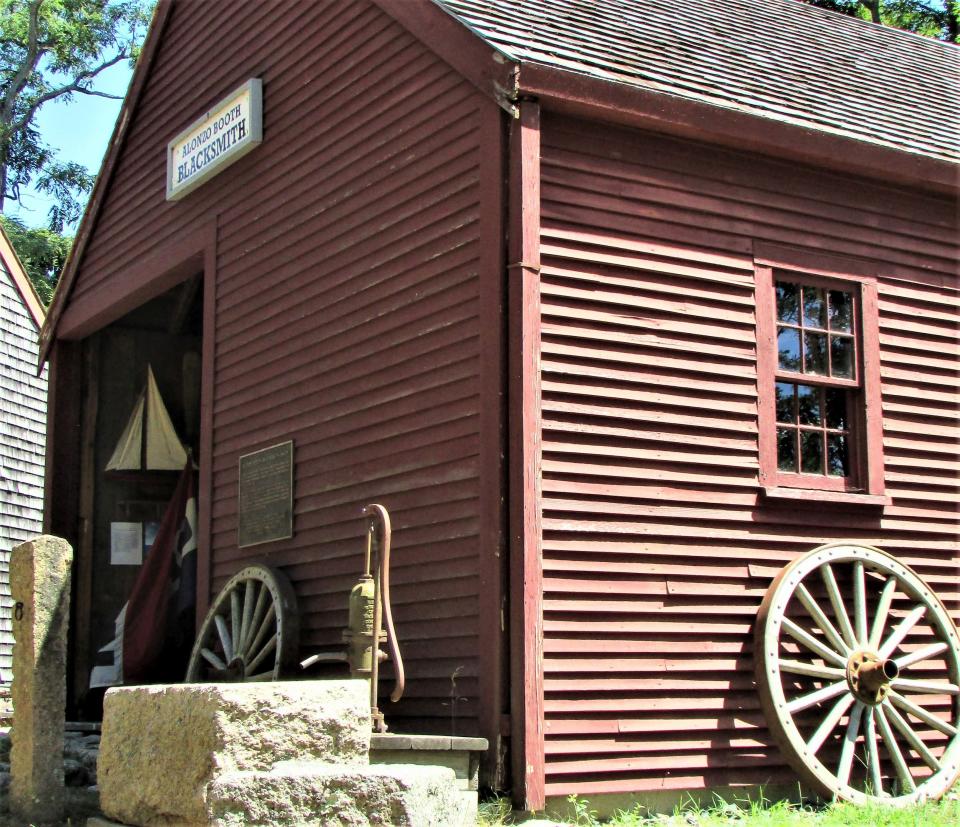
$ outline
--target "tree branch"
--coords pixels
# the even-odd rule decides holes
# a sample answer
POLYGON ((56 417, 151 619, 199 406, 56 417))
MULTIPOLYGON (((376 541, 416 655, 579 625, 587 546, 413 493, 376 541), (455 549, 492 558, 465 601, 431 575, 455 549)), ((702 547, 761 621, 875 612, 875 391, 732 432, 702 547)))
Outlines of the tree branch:
POLYGON ((78 74, 71 83, 49 91, 37 97, 30 105, 22 116, 10 126, 10 135, 24 128, 32 119, 39 107, 45 103, 66 94, 74 92, 105 97, 119 98, 115 96, 88 89, 80 85, 83 81, 91 79, 104 70, 126 58, 126 51, 121 51, 116 56, 89 70, 84 71, 78 74))
MULTIPOLYGON (((29 78, 36 69, 37 64, 43 52, 39 46, 39 12, 44 0, 32 0, 29 9, 28 36, 26 53, 23 61, 12 79, 4 97, 2 110, 0 110, 0 125, 8 124, 12 121, 15 102, 24 89, 29 78)), ((11 135, 14 130, 10 129, 11 135)))
POLYGON ((80 88, 73 91, 89 96, 94 96, 116 100, 123 100, 125 96, 112 94, 90 89, 80 88))
POLYGON ((869 11, 873 23, 878 24, 882 24, 882 21, 880 11, 880 0, 859 0, 860 4, 869 11))

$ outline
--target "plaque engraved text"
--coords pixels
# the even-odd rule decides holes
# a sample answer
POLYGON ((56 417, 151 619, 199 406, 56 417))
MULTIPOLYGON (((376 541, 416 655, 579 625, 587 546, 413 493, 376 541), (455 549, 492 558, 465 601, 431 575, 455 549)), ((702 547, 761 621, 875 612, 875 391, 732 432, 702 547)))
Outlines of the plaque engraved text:
POLYGON ((241 456, 239 462, 238 546, 244 547, 293 537, 293 442, 289 441, 265 449, 241 456))

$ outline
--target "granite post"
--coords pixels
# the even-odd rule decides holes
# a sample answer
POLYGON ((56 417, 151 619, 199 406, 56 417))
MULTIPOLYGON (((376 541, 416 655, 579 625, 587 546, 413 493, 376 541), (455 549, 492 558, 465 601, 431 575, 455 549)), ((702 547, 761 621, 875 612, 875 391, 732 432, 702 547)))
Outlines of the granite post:
POLYGON ((14 721, 12 730, 10 804, 11 813, 23 823, 56 821, 62 818, 64 805, 64 777, 63 762, 66 685, 67 631, 69 617, 70 579, 73 550, 65 540, 51 536, 40 536, 15 547, 10 558, 10 584, 14 608, 13 688, 14 721))

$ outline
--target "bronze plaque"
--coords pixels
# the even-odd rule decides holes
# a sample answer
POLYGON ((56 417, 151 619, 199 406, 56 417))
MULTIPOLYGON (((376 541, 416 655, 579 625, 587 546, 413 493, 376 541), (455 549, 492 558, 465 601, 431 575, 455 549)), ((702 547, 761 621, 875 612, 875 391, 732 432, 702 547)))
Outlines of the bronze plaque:
POLYGON ((238 546, 245 547, 293 537, 293 442, 289 441, 241 456, 239 461, 238 528, 238 546))

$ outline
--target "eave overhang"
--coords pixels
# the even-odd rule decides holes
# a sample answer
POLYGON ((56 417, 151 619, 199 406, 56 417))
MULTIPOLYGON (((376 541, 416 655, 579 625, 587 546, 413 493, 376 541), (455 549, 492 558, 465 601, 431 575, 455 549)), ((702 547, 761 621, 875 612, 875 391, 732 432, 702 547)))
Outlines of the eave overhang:
POLYGON ((960 184, 960 164, 770 118, 747 111, 729 108, 535 63, 524 63, 517 70, 517 94, 522 97, 537 98, 545 110, 675 135, 717 145, 763 154, 851 175, 878 179, 884 183, 914 187, 946 194, 956 193, 960 184))
POLYGON ((960 164, 931 156, 778 119, 767 114, 727 107, 564 68, 520 60, 493 45, 460 18, 430 0, 372 0, 377 5, 502 108, 516 117, 515 103, 522 98, 538 99, 543 110, 674 135, 730 148, 754 152, 850 175, 870 178, 883 183, 954 195, 960 188, 960 164))

